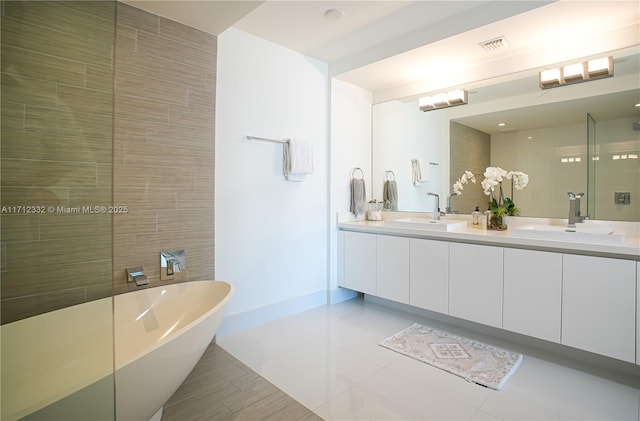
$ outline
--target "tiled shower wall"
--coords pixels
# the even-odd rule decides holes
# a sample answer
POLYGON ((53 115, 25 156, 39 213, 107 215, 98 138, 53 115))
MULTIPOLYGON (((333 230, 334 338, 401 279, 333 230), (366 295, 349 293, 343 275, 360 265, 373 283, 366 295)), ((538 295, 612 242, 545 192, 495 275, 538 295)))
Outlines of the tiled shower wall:
POLYGON ((469 183, 464 188, 463 194, 451 198, 451 208, 459 213, 470 214, 477 205, 482 212, 487 210, 488 199, 480 186, 485 170, 490 164, 491 138, 488 134, 452 121, 450 125, 450 179, 452 184, 462 176, 467 169, 476 175, 476 184, 469 183))
POLYGON ((215 80, 217 37, 118 2, 117 15, 115 66, 114 169, 114 206, 127 206, 128 213, 114 215, 114 276, 116 291, 127 289, 125 268, 142 265, 152 284, 159 284, 160 250, 186 249, 188 279, 213 279, 214 269, 214 130, 215 80))
POLYGON ((35 214, 1 214, 1 296, 2 324, 102 297, 126 290, 125 268, 142 265, 153 286, 159 284, 159 251, 185 248, 187 253, 188 279, 213 279, 214 128, 216 37, 124 4, 106 1, 55 2, 5 1, 2 19, 2 85, 1 206, 55 206, 56 213, 35 214), (92 214, 56 212, 59 206, 67 208, 106 206, 127 206, 127 214, 92 214))
POLYGON ((59 308, 110 295, 112 291, 112 218, 108 213, 91 214, 80 210, 84 206, 107 206, 111 203, 112 157, 113 62, 115 2, 54 2, 8 1, 2 3, 1 46, 2 77, 1 204, 3 211, 0 217, 2 249, 1 298, 2 324, 59 308))

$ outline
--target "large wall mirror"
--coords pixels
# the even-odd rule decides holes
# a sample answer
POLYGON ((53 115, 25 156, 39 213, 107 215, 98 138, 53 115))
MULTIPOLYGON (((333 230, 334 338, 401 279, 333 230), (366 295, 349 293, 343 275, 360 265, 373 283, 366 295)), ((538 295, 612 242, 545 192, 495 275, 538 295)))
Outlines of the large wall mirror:
POLYGON ((467 85, 469 104, 427 112, 419 111, 418 98, 407 98, 373 105, 373 198, 382 198, 383 183, 393 177, 397 183, 399 211, 428 212, 434 209, 434 198, 425 194, 431 192, 440 195, 440 209, 469 214, 477 206, 485 210, 488 201, 479 184, 486 166, 498 166, 506 170, 523 171, 529 175, 529 184, 524 190, 512 192, 509 185, 505 185, 505 196, 513 197, 523 216, 566 218, 568 213, 568 192, 585 193, 581 212, 593 219, 628 221, 640 221, 640 105, 640 50, 636 47, 609 53, 614 59, 614 77, 585 82, 543 90, 539 88, 538 69, 467 85), (477 184, 466 184, 462 195, 452 196, 452 185, 467 169, 477 175, 477 184), (412 161, 419 162, 422 178, 416 181, 412 161))

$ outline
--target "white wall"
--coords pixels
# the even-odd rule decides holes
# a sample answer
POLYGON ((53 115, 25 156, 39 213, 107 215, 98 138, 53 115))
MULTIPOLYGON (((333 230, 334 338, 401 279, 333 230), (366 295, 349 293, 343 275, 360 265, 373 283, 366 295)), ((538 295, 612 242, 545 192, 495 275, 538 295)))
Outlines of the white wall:
POLYGON ((340 299, 340 292, 337 288, 337 240, 336 217, 337 213, 348 213, 350 205, 350 179, 353 168, 357 167, 363 170, 368 197, 371 197, 371 144, 372 98, 371 92, 336 79, 331 80, 331 167, 330 171, 331 199, 329 215, 330 221, 330 254, 331 258, 330 269, 330 288, 332 292, 333 301, 340 299))
POLYGON ((230 281, 236 289, 227 311, 229 316, 271 306, 282 314, 282 303, 292 304, 292 312, 326 302, 327 277, 328 165, 328 80, 326 64, 238 30, 229 29, 218 37, 215 182, 215 274, 217 279, 230 281), (300 138, 313 144, 315 157, 315 173, 301 182, 285 181, 282 174, 282 144, 246 139, 247 134, 271 138, 300 138))
POLYGON ((440 207, 444 212, 448 192, 443 187, 443 180, 448 178, 448 149, 445 157, 444 147, 449 145, 448 136, 445 140, 445 127, 449 124, 445 113, 441 110, 421 113, 416 101, 405 102, 397 101, 391 101, 374 106, 373 145, 373 169, 373 197, 382 200, 384 172, 388 170, 395 174, 398 188, 398 209, 404 211, 414 211, 429 212, 433 211, 435 198, 427 196, 426 192, 432 192, 440 195, 440 207), (412 167, 411 160, 415 158, 419 160, 423 177, 428 181, 414 185, 412 181, 412 167))

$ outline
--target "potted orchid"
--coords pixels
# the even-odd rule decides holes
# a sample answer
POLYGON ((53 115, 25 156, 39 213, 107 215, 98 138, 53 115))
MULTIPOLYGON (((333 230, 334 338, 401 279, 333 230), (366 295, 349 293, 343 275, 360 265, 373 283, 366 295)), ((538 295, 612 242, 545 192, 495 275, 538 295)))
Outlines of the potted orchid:
MULTIPOLYGON (((511 198, 504 197, 502 186, 503 180, 512 180, 513 188, 517 190, 522 190, 528 185, 529 179, 528 175, 520 171, 506 171, 499 167, 487 167, 484 173, 484 178, 481 183, 482 188, 485 195, 490 196, 489 207, 491 214, 490 222, 488 222, 487 229, 502 230, 506 230, 507 226, 504 220, 504 216, 518 216, 520 212, 511 198)), ((453 190, 455 194, 461 194, 464 184, 471 182, 476 183, 475 175, 468 170, 453 184, 453 190)))

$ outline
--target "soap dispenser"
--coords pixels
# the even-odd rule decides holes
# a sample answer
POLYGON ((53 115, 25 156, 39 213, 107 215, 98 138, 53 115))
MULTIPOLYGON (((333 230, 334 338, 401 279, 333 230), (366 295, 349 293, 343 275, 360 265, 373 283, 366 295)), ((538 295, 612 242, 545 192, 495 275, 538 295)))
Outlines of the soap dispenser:
POLYGON ((482 228, 481 218, 481 213, 478 206, 476 206, 475 210, 471 213, 472 217, 472 227, 475 228, 482 228))
POLYGON ((489 207, 484 213, 483 224, 485 229, 489 229, 488 228, 490 224, 490 220, 492 215, 492 213, 489 207))

